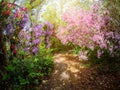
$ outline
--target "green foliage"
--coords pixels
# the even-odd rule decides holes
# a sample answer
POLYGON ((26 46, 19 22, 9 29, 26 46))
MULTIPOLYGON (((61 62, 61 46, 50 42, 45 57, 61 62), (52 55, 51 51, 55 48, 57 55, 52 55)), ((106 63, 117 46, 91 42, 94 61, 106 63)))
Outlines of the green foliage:
POLYGON ((87 10, 89 10, 91 5, 94 4, 92 3, 96 1, 90 0, 83 0, 85 1, 79 0, 74 0, 76 1, 72 2, 72 6, 76 6, 75 7, 77 6, 79 8, 83 8, 87 10))
POLYGON ((46 2, 47 4, 43 6, 46 6, 46 10, 40 15, 42 15, 41 18, 42 16, 44 20, 46 20, 50 21, 54 26, 55 31, 58 27, 58 26, 63 25, 65 25, 65 21, 64 23, 61 19, 61 13, 63 12, 63 8, 65 3, 64 2, 66 1, 59 1, 61 2, 57 1, 59 2, 57 3, 53 1, 51 1, 47 2, 46 0, 46 2), (51 4, 51 2, 52 2, 52 3, 51 4))
POLYGON ((24 0, 26 1, 23 0, 21 4, 27 7, 28 10, 29 8, 29 10, 37 7, 45 0, 24 0))
POLYGON ((114 31, 116 30, 116 32, 120 32, 119 25, 120 27, 120 1, 118 0, 102 0, 105 10, 106 8, 109 12, 109 14, 111 18, 109 29, 111 30, 111 28, 115 30, 114 31))
POLYGON ((96 47, 93 51, 89 49, 88 50, 89 52, 88 57, 88 61, 89 59, 91 63, 94 64, 99 63, 99 61, 97 57, 97 53, 98 47, 96 47))
POLYGON ((56 8, 49 6, 48 6, 46 11, 42 14, 42 18, 43 16, 44 20, 47 20, 50 21, 53 25, 54 23, 54 27, 57 28, 60 23, 60 18, 58 17, 56 8))
POLYGON ((13 85, 13 87, 11 88, 15 89, 16 87, 23 88, 24 86, 31 85, 38 85, 44 78, 46 76, 50 75, 51 72, 53 67, 53 59, 51 55, 50 54, 50 50, 46 50, 45 48, 41 46, 42 47, 41 50, 38 55, 32 57, 28 57, 23 60, 20 60, 16 58, 13 59, 15 60, 11 60, 5 68, 6 69, 6 73, 3 77, 4 84, 6 84, 8 86, 13 85), (44 55, 46 56, 43 56, 44 55))
POLYGON ((77 46, 76 45, 72 53, 75 54, 79 54, 79 52, 81 49, 81 47, 77 46))
POLYGON ((81 61, 81 62, 83 66, 92 67, 90 66, 95 67, 96 67, 96 69, 99 75, 100 73, 100 75, 103 74, 108 74, 117 75, 118 72, 119 74, 120 68, 120 62, 118 58, 116 56, 116 58, 111 56, 107 50, 105 51, 104 51, 103 55, 99 58, 97 58, 97 51, 98 47, 96 47, 93 51, 89 50, 87 51, 89 51, 88 56, 88 61, 81 61))
MULTIPOLYGON (((38 55, 34 55, 30 53, 28 53, 23 50, 24 46, 23 47, 20 43, 21 46, 18 45, 20 40, 13 40, 17 46, 14 46, 17 48, 17 52, 16 55, 13 56, 13 54, 10 49, 11 49, 11 46, 9 42, 6 44, 8 44, 7 47, 6 46, 8 52, 7 53, 9 60, 9 61, 6 66, 2 67, 1 65, 0 68, 4 69, 5 67, 4 73, 3 70, 0 70, 0 90, 1 88, 1 87, 5 87, 3 90, 12 86, 11 90, 21 90, 24 86, 31 85, 36 85, 40 83, 44 78, 44 77, 48 76, 51 72, 53 67, 53 59, 51 55, 51 50, 49 49, 47 50, 44 45, 40 45, 40 50, 38 55)), ((30 8, 28 8, 28 14, 30 10, 40 5, 41 1, 42 0, 25 0, 27 1, 23 4, 19 4, 21 5, 30 6, 30 8), (31 2, 32 1, 34 2, 31 2)), ((0 3, 0 17, 4 17, 0 19, 2 23, 0 23, 1 25, 4 24, 6 25, 7 24, 6 21, 8 17, 6 17, 1 15, 3 9, 4 9, 0 3)), ((16 37, 18 37, 18 34, 16 34, 16 37)), ((4 33, 1 30, 2 34, 4 33)), ((12 37, 15 39, 17 38, 12 37)), ((16 0, 14 1, 18 2, 16 0)), ((24 0, 22 0, 23 3, 24 0)), ((19 31, 16 29, 15 29, 15 30, 19 31)), ((3 46, 2 49, 4 49, 3 46)), ((2 27, 1 29, 3 29, 2 27)), ((19 3, 19 0, 18 1, 19 3)), ((1 3, 1 0, 0 2, 1 3)), ((14 21, 13 22, 14 24, 14 21)))
POLYGON ((51 45, 52 51, 53 53, 58 52, 65 52, 74 48, 74 45, 70 43, 66 44, 68 45, 63 45, 59 39, 55 37, 51 37, 51 45))
POLYGON ((91 63, 92 64, 96 64, 105 63, 109 63, 118 62, 120 60, 118 60, 116 56, 116 58, 111 56, 109 52, 110 51, 104 50, 104 52, 99 59, 97 56, 97 51, 99 47, 96 47, 93 51, 89 50, 88 59, 91 63))
POLYGON ((39 50, 38 57, 40 56, 41 58, 54 59, 50 56, 52 56, 51 51, 52 53, 52 49, 48 48, 47 50, 46 47, 44 43, 41 43, 39 46, 40 52, 39 50))

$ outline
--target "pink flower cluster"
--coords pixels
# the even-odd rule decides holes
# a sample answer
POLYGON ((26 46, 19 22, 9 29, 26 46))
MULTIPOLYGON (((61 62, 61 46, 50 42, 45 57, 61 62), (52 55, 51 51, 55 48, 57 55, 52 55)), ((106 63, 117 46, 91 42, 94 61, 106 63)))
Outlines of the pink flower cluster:
POLYGON ((108 28, 109 19, 110 21, 109 12, 105 10, 103 14, 100 14, 99 11, 100 9, 95 7, 93 8, 92 6, 91 10, 85 10, 71 9, 64 13, 63 12, 62 19, 68 24, 65 26, 60 26, 58 29, 56 36, 60 39, 63 44, 68 44, 66 43, 71 42, 75 45, 79 45, 81 47, 86 47, 92 49, 90 50, 94 50, 95 47, 99 47, 98 52, 98 59, 104 52, 104 50, 108 50, 109 53, 110 51, 110 55, 115 55, 112 53, 115 53, 115 48, 118 49, 120 49, 120 34, 118 33, 113 32, 109 30, 108 30, 107 26, 108 28))

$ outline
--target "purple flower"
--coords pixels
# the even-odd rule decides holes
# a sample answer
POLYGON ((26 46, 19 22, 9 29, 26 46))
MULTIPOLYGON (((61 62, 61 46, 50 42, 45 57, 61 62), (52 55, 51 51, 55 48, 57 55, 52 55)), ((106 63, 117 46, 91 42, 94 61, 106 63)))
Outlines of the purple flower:
POLYGON ((26 35, 27 40, 30 40, 31 38, 31 36, 30 35, 26 35))
POLYGON ((53 29, 53 25, 48 21, 45 21, 44 24, 48 26, 51 31, 53 29))
POLYGON ((113 52, 113 47, 112 45, 109 49, 110 54, 114 53, 113 52))
POLYGON ((97 58, 100 58, 103 53, 102 51, 98 50, 97 53, 97 58))
POLYGON ((93 51, 94 50, 94 46, 89 46, 89 48, 93 51))
POLYGON ((40 39, 36 39, 32 42, 36 45, 38 45, 40 43, 40 39))
POLYGON ((118 49, 119 49, 119 46, 116 46, 113 48, 118 49))
POLYGON ((25 23, 29 22, 28 21, 28 18, 25 18, 25 17, 21 20, 25 23))
POLYGON ((116 34, 115 37, 115 39, 120 40, 120 34, 116 34))
POLYGON ((18 26, 22 29, 23 29, 28 21, 29 20, 27 16, 24 16, 21 20, 17 21, 16 24, 18 26))
POLYGON ((24 14, 24 18, 23 16, 22 21, 25 23, 27 23, 29 19, 28 20, 28 15, 26 14, 24 14))
POLYGON ((38 51, 38 47, 34 47, 33 50, 32 50, 35 55, 37 54, 39 50, 38 51))
POLYGON ((48 43, 46 47, 47 49, 50 48, 50 43, 48 43))
POLYGON ((11 23, 7 25, 8 33, 9 34, 13 33, 14 29, 13 31, 13 27, 11 23))
POLYGON ((45 34, 48 36, 49 36, 53 33, 49 30, 48 31, 47 29, 45 34))
POLYGON ((12 16, 12 20, 16 19, 15 18, 15 16, 12 16))
POLYGON ((93 41, 98 43, 98 42, 103 40, 102 36, 98 35, 94 35, 93 37, 93 41))
POLYGON ((34 27, 34 32, 37 32, 43 29, 41 28, 44 27, 40 24, 34 27))
POLYGON ((43 33, 42 26, 40 23, 39 25, 35 26, 33 30, 34 30, 34 33, 36 37, 40 37, 43 33))
POLYGON ((26 46, 30 46, 31 44, 31 42, 27 41, 26 44, 26 46))
POLYGON ((7 25, 7 29, 10 29, 8 30, 13 29, 13 27, 11 23, 7 25))
POLYGON ((107 49, 107 45, 105 43, 101 43, 103 44, 100 44, 100 48, 103 49, 107 49))
POLYGON ((37 31, 34 31, 36 37, 40 37, 43 33, 43 31, 41 30, 37 31))
POLYGON ((29 51, 29 48, 24 48, 25 53, 26 52, 29 51))
POLYGON ((81 55, 80 54, 79 59, 85 60, 89 60, 88 59, 86 55, 81 55))

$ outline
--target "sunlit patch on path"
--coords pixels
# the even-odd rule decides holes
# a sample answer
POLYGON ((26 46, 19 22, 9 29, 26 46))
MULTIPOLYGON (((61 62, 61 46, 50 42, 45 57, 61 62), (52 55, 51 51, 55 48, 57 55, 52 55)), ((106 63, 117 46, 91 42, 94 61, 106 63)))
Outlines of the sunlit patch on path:
POLYGON ((77 80, 78 76, 77 73, 80 72, 80 68, 84 68, 80 66, 80 63, 78 59, 77 55, 65 54, 61 54, 61 53, 59 54, 55 54, 54 57, 54 63, 55 67, 54 65, 54 70, 52 74, 52 75, 49 80, 43 81, 43 84, 41 85, 42 89, 47 90, 69 90, 67 89, 71 87, 69 86, 71 82, 77 80), (49 89, 47 88, 48 86, 49 88, 49 89))
POLYGON ((54 55, 54 68, 52 74, 45 80, 43 80, 42 84, 39 86, 37 90, 117 90, 112 88, 116 87, 116 85, 118 86, 120 79, 119 80, 115 77, 119 77, 119 75, 114 77, 113 75, 109 74, 98 74, 96 70, 97 66, 89 67, 90 63, 86 61, 80 61, 77 56, 77 55, 70 54, 66 53, 66 54, 59 53, 54 55))

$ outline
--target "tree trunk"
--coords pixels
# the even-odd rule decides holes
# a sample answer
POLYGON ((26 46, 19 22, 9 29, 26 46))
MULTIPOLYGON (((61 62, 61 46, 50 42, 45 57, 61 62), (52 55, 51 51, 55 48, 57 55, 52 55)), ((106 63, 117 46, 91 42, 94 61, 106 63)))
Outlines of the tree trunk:
POLYGON ((0 25, 0 65, 3 66, 7 64, 8 59, 7 58, 7 54, 6 45, 4 39, 3 28, 1 22, 0 25))

